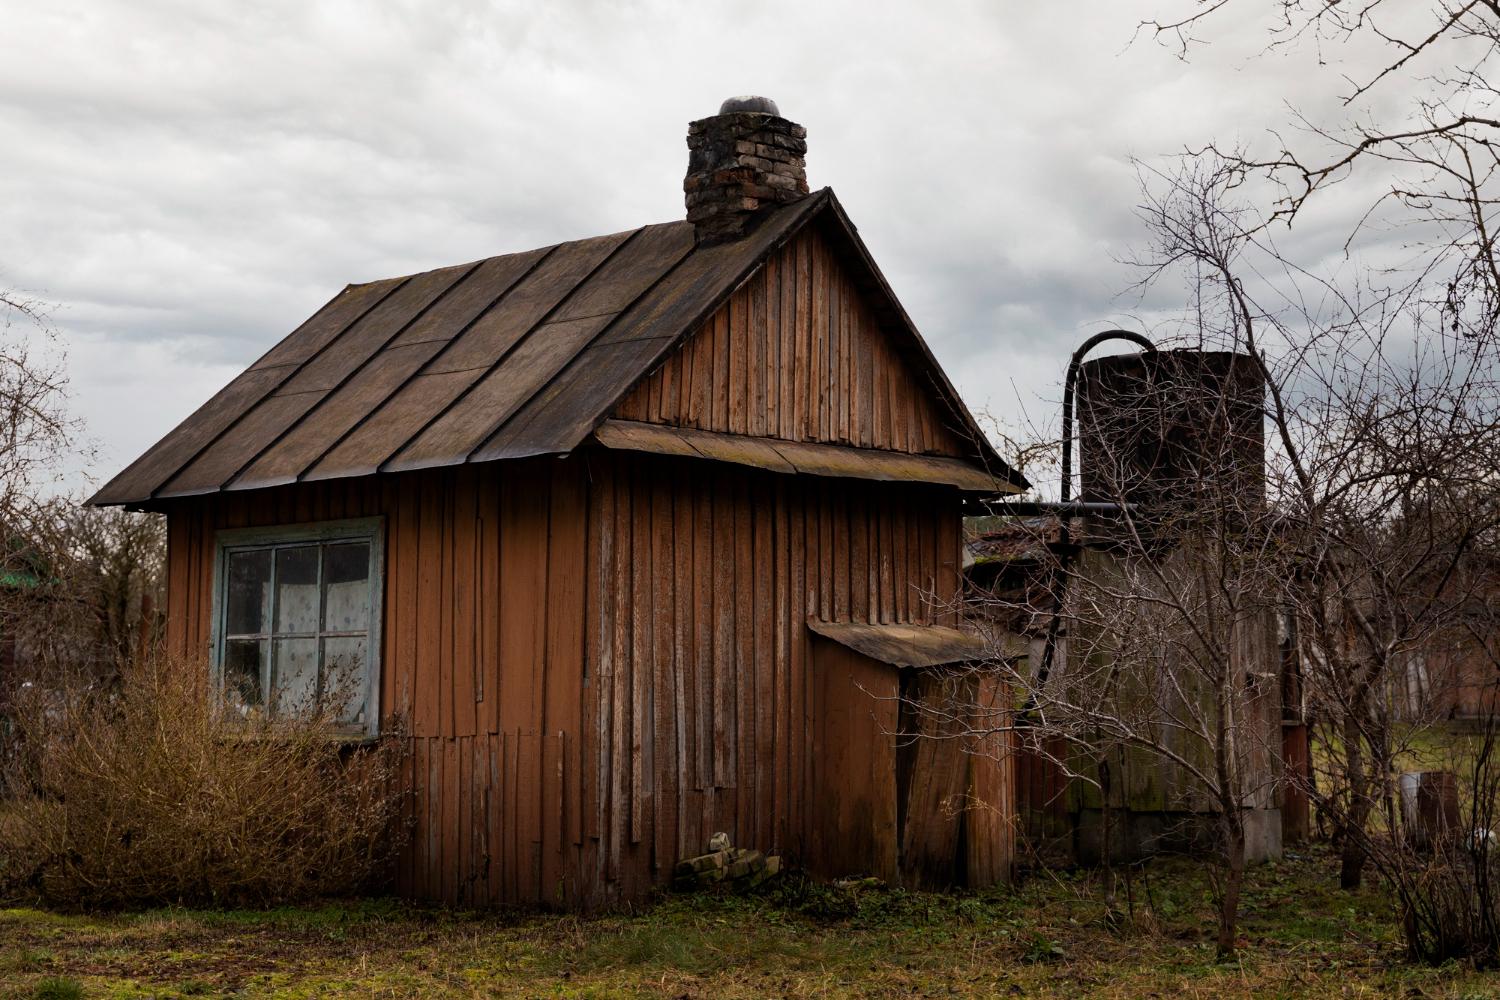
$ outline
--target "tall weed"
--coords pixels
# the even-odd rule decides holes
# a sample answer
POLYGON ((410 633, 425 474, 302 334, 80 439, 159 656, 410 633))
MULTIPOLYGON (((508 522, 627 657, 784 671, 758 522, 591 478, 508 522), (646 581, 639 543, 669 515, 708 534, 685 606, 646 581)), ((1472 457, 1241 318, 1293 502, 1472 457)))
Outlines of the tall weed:
POLYGON ((33 693, 17 706, 14 737, 0 805, 0 897, 29 897, 64 908, 110 908, 162 904, 260 906, 356 891, 382 879, 401 833, 396 824, 401 734, 354 747, 337 737, 333 711, 314 707, 293 721, 245 720, 224 711, 207 695, 202 665, 155 658, 127 669, 118 685, 33 693))

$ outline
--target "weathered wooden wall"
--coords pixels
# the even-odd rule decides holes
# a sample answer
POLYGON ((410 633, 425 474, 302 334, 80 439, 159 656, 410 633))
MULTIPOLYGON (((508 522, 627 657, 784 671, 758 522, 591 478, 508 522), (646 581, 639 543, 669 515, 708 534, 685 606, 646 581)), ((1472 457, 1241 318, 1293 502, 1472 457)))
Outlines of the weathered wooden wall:
POLYGON ((1482 720, 1500 710, 1500 680, 1494 666, 1493 640, 1483 644, 1468 636, 1461 636, 1456 640, 1436 641, 1408 664, 1407 699, 1406 710, 1412 718, 1420 720, 1482 720))
MULTIPOLYGON (((1141 724, 1148 718, 1185 720, 1179 725, 1158 724, 1155 736, 1162 748, 1206 773, 1214 772, 1211 722, 1215 717, 1213 681, 1218 670, 1239 678, 1239 701, 1229 722, 1234 768, 1244 805, 1255 810, 1276 808, 1281 749, 1281 658, 1274 616, 1257 594, 1236 594, 1233 613, 1199 595, 1199 560, 1206 558, 1185 545, 1157 558, 1151 570, 1141 557, 1092 548, 1082 552, 1074 566, 1079 581, 1070 590, 1071 600, 1096 602, 1078 616, 1091 615, 1097 629, 1139 629, 1138 634, 1096 636, 1090 653, 1098 662, 1074 666, 1079 647, 1069 649, 1064 670, 1082 670, 1077 676, 1096 680, 1105 656, 1123 656, 1126 666, 1116 699, 1125 718, 1141 724), (1221 620, 1230 628, 1228 664, 1193 664, 1188 625, 1221 620), (1114 598, 1110 594, 1151 594, 1164 578, 1177 588, 1169 598, 1188 608, 1189 620, 1166 603, 1156 606, 1114 598)), ((1213 812, 1218 806, 1211 794, 1186 768, 1149 749, 1138 747, 1112 755, 1111 807, 1138 812, 1213 812)), ((1076 787, 1082 809, 1100 808, 1100 789, 1082 782, 1076 787)), ((1078 767, 1092 766, 1081 753, 1078 767)))
POLYGON ((1018 830, 1014 808, 1016 797, 1016 760, 1014 735, 1008 731, 994 731, 997 721, 1010 719, 1012 689, 993 676, 978 679, 975 716, 983 732, 967 741, 966 748, 969 753, 969 783, 965 814, 966 884, 975 887, 1001 884, 1011 879, 1015 864, 1018 830))
POLYGON ((1008 716, 1007 688, 995 674, 961 668, 903 671, 901 740, 898 745, 899 859, 902 884, 909 888, 943 889, 954 885, 987 886, 1009 880, 1014 854, 1016 830, 1013 811, 1015 766, 1011 733, 1003 725, 1008 716))
POLYGON ((387 521, 381 715, 404 718, 411 738, 408 814, 414 836, 397 869, 400 891, 457 902, 605 903, 636 898, 720 829, 740 843, 803 858, 818 817, 809 804, 810 775, 822 748, 811 728, 810 615, 832 621, 951 623, 960 570, 957 496, 948 488, 793 477, 688 460, 598 452, 565 460, 506 463, 234 493, 172 503, 169 509, 169 649, 202 659, 210 643, 215 531, 380 515, 387 521))
POLYGON ((684 854, 700 853, 713 831, 726 830, 738 844, 804 857, 814 816, 807 797, 818 747, 809 724, 815 694, 808 620, 951 624, 958 583, 959 525, 956 494, 942 488, 791 477, 732 467, 624 454, 591 462, 595 500, 590 509, 589 579, 598 612, 591 614, 586 732, 601 734, 600 752, 589 774, 587 833, 599 839, 605 898, 630 898, 684 854))
POLYGON ((622 402, 615 417, 795 441, 816 441, 916 453, 971 457, 976 451, 949 428, 955 421, 879 327, 873 313, 817 229, 807 229, 768 259, 686 343, 622 402))
MULTIPOLYGON (((1074 635, 1060 643, 1052 678, 1088 685, 1102 677, 1101 666, 1118 656, 1123 667, 1115 697, 1124 718, 1143 726, 1154 717, 1160 747, 1206 774, 1214 771, 1211 722, 1215 715, 1212 671, 1191 663, 1180 617, 1157 610, 1154 617, 1140 613, 1138 604, 1116 602, 1109 594, 1149 593, 1160 584, 1157 572, 1180 588, 1176 600, 1195 599, 1194 554, 1181 548, 1171 550, 1148 572, 1137 557, 1090 547, 1077 558, 1069 598, 1087 609, 1073 621, 1074 635), (1079 655, 1093 655, 1094 662, 1077 662, 1079 655), (1166 719, 1187 720, 1178 724, 1163 724, 1166 719)), ((1238 701, 1231 720, 1232 766, 1250 830, 1247 851, 1253 861, 1281 855, 1280 791, 1283 762, 1281 659, 1274 616, 1245 593, 1233 620, 1228 665, 1214 665, 1233 672, 1238 701)), ((1188 767, 1145 747, 1115 747, 1107 755, 1111 850, 1119 858, 1201 846, 1218 803, 1188 767)), ((1035 852, 1046 855, 1065 847, 1077 858, 1091 864, 1100 857, 1105 801, 1100 786, 1068 775, 1100 775, 1099 762, 1091 751, 1053 739, 1040 751, 1022 748, 1017 752, 1015 804, 1017 826, 1035 852)), ((1040 644, 1032 644, 1032 663, 1039 661, 1040 644)), ((1192 612, 1205 616, 1201 601, 1192 612)))
POLYGON ((844 875, 869 874, 897 884, 900 879, 900 820, 905 788, 898 778, 899 677, 897 669, 830 641, 815 638, 811 745, 815 748, 809 777, 812 794, 806 856, 810 869, 844 875))
POLYGON ((545 902, 577 896, 583 880, 578 845, 582 808, 580 727, 584 645, 587 486, 582 459, 497 464, 310 484, 176 501, 169 506, 168 650, 201 663, 209 655, 215 534, 219 529, 384 516, 386 532, 380 699, 382 718, 401 717, 410 735, 405 812, 413 836, 396 867, 400 891, 460 903, 545 902))
POLYGON ((896 668, 834 642, 814 638, 810 792, 806 860, 810 870, 827 875, 872 874, 908 888, 982 887, 1009 880, 1015 853, 1014 763, 1009 732, 994 726, 1006 713, 1006 689, 996 676, 962 668, 896 668))
POLYGON ((1050 738, 1040 748, 1018 745, 1015 757, 1015 806, 1017 830, 1039 854, 1055 844, 1063 844, 1070 852, 1073 823, 1071 815, 1076 809, 1076 799, 1064 770, 1055 762, 1066 755, 1067 749, 1062 739, 1050 738))

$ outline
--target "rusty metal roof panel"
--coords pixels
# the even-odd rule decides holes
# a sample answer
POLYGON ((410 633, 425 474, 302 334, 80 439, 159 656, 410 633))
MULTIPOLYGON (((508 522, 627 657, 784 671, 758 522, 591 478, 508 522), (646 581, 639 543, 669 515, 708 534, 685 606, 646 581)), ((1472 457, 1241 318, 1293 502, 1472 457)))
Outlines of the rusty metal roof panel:
POLYGON ((251 370, 301 364, 315 355, 365 313, 407 282, 408 278, 399 277, 349 286, 252 365, 251 370))
POLYGON ((474 265, 466 265, 414 275, 347 326, 304 362, 266 398, 234 420, 231 426, 152 493, 156 496, 189 495, 220 490, 304 419, 317 419, 315 409, 322 400, 375 356, 406 325, 439 298, 474 265))
MULTIPOLYGON (((530 331, 484 372, 466 393, 381 467, 382 471, 401 471, 487 459, 474 453, 532 401, 547 393, 564 371, 639 298, 679 265, 693 250, 692 228, 685 223, 649 226, 635 232, 530 331)), ((543 443, 542 452, 567 452, 577 445, 602 415, 598 393, 554 393, 547 395, 548 405, 589 424, 576 436, 555 435, 543 443)), ((604 379, 625 382, 624 386, 609 385, 606 394, 624 390, 640 376, 616 371, 599 373, 604 379)))
POLYGON ((228 489, 253 489, 294 482, 328 450, 330 441, 342 438, 411 378, 415 371, 441 349, 442 342, 426 341, 385 349, 323 401, 315 419, 300 420, 268 450, 227 484, 228 489))
POLYGON ((244 372, 200 407, 132 464, 118 474, 96 493, 90 502, 101 504, 138 502, 149 499, 160 486, 197 453, 229 428, 245 413, 295 370, 295 364, 253 369, 244 372))
POLYGON ((833 199, 826 189, 774 212, 745 238, 697 248, 647 290, 594 341, 570 360, 557 376, 489 436, 470 458, 483 461, 554 453, 557 441, 569 441, 569 449, 584 440, 640 379, 647 375, 680 341, 692 333, 772 253, 833 199), (590 408, 566 405, 567 400, 594 400, 590 408))
MULTIPOLYGON (((521 273, 484 312, 460 329, 451 332, 443 347, 404 384, 396 388, 383 403, 372 409, 357 427, 326 449, 322 457, 302 473, 303 480, 314 480, 372 474, 416 438, 503 361, 581 284, 634 233, 624 232, 509 256, 521 273)), ((399 347, 408 335, 404 334, 396 343, 399 347)))
POLYGON ((147 499, 189 461, 298 369, 308 345, 325 344, 403 283, 404 278, 346 287, 283 341, 216 394, 101 489, 93 502, 121 503, 147 499))

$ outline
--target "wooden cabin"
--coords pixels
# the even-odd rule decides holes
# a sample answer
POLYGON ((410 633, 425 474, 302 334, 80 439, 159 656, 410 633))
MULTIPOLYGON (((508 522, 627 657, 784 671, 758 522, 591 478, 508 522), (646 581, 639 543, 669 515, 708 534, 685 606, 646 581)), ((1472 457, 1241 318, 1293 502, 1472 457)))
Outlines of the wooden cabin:
POLYGON ((164 512, 169 522, 168 644, 172 653, 207 665, 205 684, 243 712, 284 712, 301 697, 353 675, 344 716, 351 738, 373 738, 401 723, 409 741, 406 806, 411 834, 394 876, 401 893, 453 902, 598 906, 639 898, 718 832, 827 877, 871 873, 895 882, 988 884, 1010 873, 1009 767, 997 739, 898 744, 900 693, 922 690, 922 670, 982 655, 982 645, 957 627, 962 512, 973 499, 1025 487, 997 456, 899 304, 831 190, 807 193, 804 131, 757 98, 689 126, 688 219, 346 288, 101 490, 91 501, 164 512))

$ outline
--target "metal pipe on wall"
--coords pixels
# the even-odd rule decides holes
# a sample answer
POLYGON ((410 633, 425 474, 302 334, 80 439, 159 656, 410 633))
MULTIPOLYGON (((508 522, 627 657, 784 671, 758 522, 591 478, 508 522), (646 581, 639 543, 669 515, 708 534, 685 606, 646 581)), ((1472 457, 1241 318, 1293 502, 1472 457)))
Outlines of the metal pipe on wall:
MULTIPOLYGON (((1072 445, 1075 428, 1075 393, 1077 378, 1083 361, 1087 354, 1100 344, 1115 340, 1122 340, 1137 344, 1146 353, 1155 353, 1156 346, 1144 335, 1127 330, 1115 329, 1092 335, 1072 353, 1065 378, 1063 404, 1062 466, 1059 503, 1054 510, 1040 512, 1057 513, 1061 520, 1059 531, 1060 555, 1064 570, 1070 557, 1070 517, 1091 514, 1119 513, 1128 509, 1128 505, 1083 503, 1072 503, 1072 445)), ((1066 574, 1056 582, 1053 613, 1049 622, 1041 662, 1033 679, 1033 687, 1038 686, 1047 680, 1055 658, 1066 587, 1066 574)), ((1023 707, 1020 719, 1035 708, 1035 696, 1031 695, 1023 707)), ((1038 508, 1048 505, 1036 504, 1038 508)))

